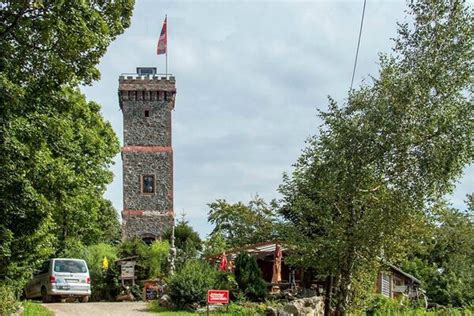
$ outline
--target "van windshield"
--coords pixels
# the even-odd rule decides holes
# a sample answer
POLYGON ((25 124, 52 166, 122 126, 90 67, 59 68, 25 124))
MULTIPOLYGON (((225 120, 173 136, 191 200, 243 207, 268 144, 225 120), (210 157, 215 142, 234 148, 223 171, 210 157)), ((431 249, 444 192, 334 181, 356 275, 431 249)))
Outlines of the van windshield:
POLYGON ((54 271, 56 272, 77 273, 87 273, 87 268, 84 262, 83 261, 69 260, 55 260, 54 267, 54 271))

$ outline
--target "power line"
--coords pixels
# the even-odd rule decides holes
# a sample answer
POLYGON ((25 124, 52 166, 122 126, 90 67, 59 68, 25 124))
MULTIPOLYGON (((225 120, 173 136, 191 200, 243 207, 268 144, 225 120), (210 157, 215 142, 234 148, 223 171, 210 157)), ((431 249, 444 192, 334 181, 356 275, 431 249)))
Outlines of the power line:
POLYGON ((364 0, 362 15, 360 26, 358 41, 356 53, 353 70, 351 82, 350 87, 350 91, 352 91, 353 83, 356 70, 356 68, 358 57, 359 50, 361 39, 362 32, 364 19, 365 13, 366 4, 366 0, 364 0))

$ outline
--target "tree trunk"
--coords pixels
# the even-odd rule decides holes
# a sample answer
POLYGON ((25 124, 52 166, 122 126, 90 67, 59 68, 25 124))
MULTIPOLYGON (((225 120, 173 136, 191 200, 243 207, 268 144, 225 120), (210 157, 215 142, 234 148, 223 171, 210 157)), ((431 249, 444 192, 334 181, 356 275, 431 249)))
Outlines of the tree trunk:
POLYGON ((336 293, 336 305, 335 316, 343 316, 347 314, 347 310, 350 304, 350 295, 352 283, 352 273, 349 269, 345 269, 345 270, 341 272, 340 279, 336 293))
POLYGON ((347 314, 347 311, 350 304, 350 298, 354 265, 356 258, 356 247, 354 239, 354 229, 357 224, 357 221, 355 209, 351 206, 350 213, 350 217, 346 227, 347 248, 344 254, 344 258, 345 258, 341 264, 340 270, 339 281, 337 285, 336 296, 336 305, 335 316, 343 316, 347 314))
POLYGON ((325 289, 325 293, 324 312, 324 316, 330 316, 331 312, 332 291, 333 285, 333 277, 331 276, 327 276, 326 278, 325 289))

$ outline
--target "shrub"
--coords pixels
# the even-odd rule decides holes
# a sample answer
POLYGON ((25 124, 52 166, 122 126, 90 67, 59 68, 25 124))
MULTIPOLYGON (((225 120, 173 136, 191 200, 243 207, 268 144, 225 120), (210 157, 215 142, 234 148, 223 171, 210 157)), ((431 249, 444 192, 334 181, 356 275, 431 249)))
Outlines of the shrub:
POLYGON ((144 243, 140 240, 136 239, 137 240, 127 241, 123 242, 120 246, 120 257, 126 257, 137 256, 135 269, 135 273, 138 279, 141 280, 155 278, 162 275, 165 267, 167 263, 167 259, 169 251, 169 243, 166 241, 155 241, 149 246, 144 243))
POLYGON ((162 276, 165 264, 167 263, 167 261, 170 249, 169 243, 166 241, 154 241, 151 245, 147 247, 145 252, 142 255, 145 267, 148 267, 148 278, 154 278, 162 276))
POLYGON ((224 290, 228 290, 232 299, 233 299, 237 296, 238 285, 236 281, 235 275, 233 273, 221 271, 218 271, 217 275, 216 276, 216 282, 214 287, 215 289, 224 290))
POLYGON ((227 312, 232 315, 247 316, 260 315, 264 315, 266 309, 268 305, 267 305, 263 303, 257 303, 247 302, 238 304, 234 303, 231 302, 227 308, 227 312))
POLYGON ((366 311, 368 316, 369 315, 378 315, 381 313, 394 313, 399 312, 402 310, 402 306, 395 300, 386 297, 382 295, 374 295, 372 298, 366 311))
POLYGON ((237 283, 240 291, 242 291, 247 298, 254 301, 259 301, 263 300, 266 296, 267 292, 267 287, 265 282, 261 276, 261 272, 254 257, 249 255, 248 253, 240 253, 235 260, 235 274, 237 283))
POLYGON ((92 290, 91 300, 95 301, 104 300, 111 300, 117 295, 120 289, 120 285, 118 279, 118 268, 114 262, 117 258, 117 249, 111 245, 103 243, 99 243, 99 244, 86 247, 83 258, 87 263, 90 271, 91 283, 91 292, 92 290), (109 267, 107 270, 103 270, 102 263, 105 256, 109 263, 109 267))
POLYGON ((9 315, 17 310, 19 306, 18 302, 16 300, 15 294, 13 289, 10 285, 0 283, 0 315, 9 315))
POLYGON ((169 285, 169 293, 172 300, 178 307, 184 307, 185 305, 202 304, 206 302, 207 290, 212 289, 216 283, 217 271, 206 262, 192 260, 194 261, 188 261, 175 275, 171 277, 169 285))

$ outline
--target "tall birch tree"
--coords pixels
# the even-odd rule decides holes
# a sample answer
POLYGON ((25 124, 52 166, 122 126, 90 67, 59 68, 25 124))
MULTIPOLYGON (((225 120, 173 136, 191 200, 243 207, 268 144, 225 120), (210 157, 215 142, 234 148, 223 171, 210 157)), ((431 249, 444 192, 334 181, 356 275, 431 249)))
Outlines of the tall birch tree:
POLYGON ((455 182, 461 175, 466 165, 472 162, 474 155, 474 108, 472 100, 473 48, 473 23, 472 8, 464 1, 421 0, 408 2, 409 23, 398 24, 398 36, 394 41, 393 54, 380 56, 380 71, 371 83, 349 92, 347 100, 342 106, 330 98, 328 110, 320 113, 323 123, 318 134, 308 140, 308 145, 296 163, 293 173, 285 177, 280 189, 282 194, 281 213, 289 224, 291 238, 299 256, 293 260, 317 269, 320 274, 332 275, 335 279, 335 294, 336 314, 342 315, 357 307, 357 301, 372 290, 380 259, 390 260, 403 255, 411 238, 416 238, 417 232, 432 204, 453 190, 455 182))

